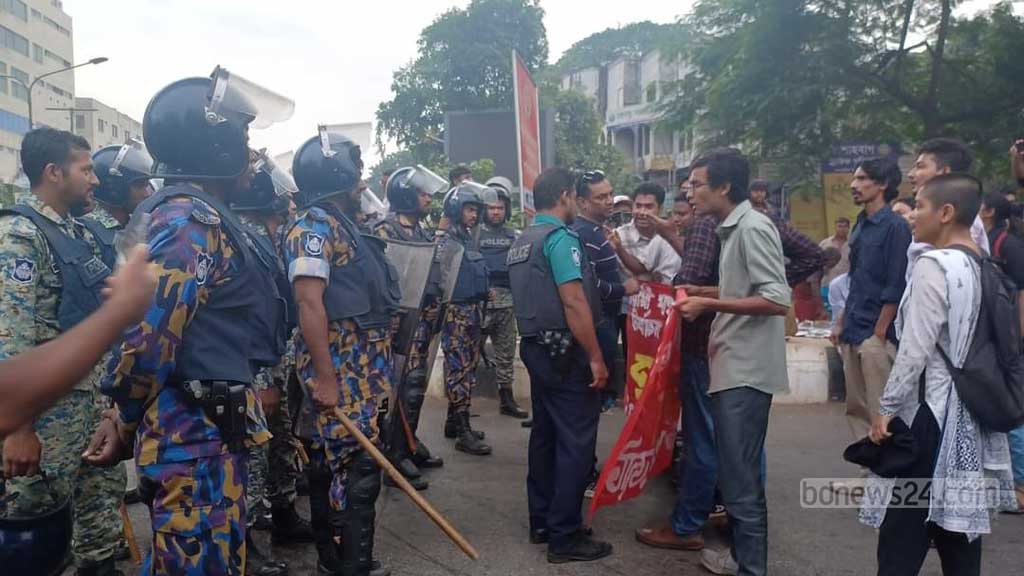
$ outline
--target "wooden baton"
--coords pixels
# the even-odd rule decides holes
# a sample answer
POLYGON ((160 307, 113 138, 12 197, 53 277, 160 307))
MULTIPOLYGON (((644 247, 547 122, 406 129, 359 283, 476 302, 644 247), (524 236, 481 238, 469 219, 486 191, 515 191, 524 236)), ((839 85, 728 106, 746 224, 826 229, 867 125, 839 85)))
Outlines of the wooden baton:
POLYGON ((123 524, 123 532, 128 546, 131 559, 136 566, 141 566, 142 562, 142 558, 135 535, 131 520, 124 503, 121 503, 119 510, 123 524))
POLYGON ((366 436, 359 429, 348 417, 339 410, 335 409, 334 414, 338 416, 343 426, 375 460, 391 478, 438 527, 468 556, 474 560, 479 560, 479 555, 475 548, 424 498, 414 489, 404 477, 366 436))

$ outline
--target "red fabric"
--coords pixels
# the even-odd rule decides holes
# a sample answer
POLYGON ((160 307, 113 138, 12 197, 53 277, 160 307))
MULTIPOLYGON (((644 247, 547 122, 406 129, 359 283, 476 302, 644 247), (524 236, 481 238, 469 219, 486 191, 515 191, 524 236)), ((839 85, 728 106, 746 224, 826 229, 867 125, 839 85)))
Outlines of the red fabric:
MULTIPOLYGON (((607 459, 597 484, 589 512, 590 520, 599 508, 628 500, 640 494, 649 480, 671 466, 672 456, 680 411, 676 385, 680 368, 680 324, 678 314, 673 311, 668 315, 661 334, 654 361, 641 392, 611 453, 607 459)), ((682 289, 677 289, 677 296, 686 295, 682 289)))
POLYGON ((815 292, 810 282, 804 281, 797 285, 793 289, 793 301, 794 313, 798 321, 826 319, 823 303, 820 294, 815 292))
POLYGON ((626 324, 626 333, 627 345, 625 398, 624 403, 627 414, 632 412, 649 379, 649 373, 654 364, 662 337, 663 330, 667 317, 672 314, 675 298, 672 287, 664 284, 643 282, 638 293, 631 298, 626 324))

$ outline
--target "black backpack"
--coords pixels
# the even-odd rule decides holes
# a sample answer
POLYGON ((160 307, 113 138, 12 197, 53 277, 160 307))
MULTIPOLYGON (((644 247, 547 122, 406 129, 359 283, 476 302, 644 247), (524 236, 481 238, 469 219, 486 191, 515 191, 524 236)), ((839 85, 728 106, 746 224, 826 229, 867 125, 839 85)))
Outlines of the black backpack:
POLYGON ((1008 432, 1024 425, 1024 363, 1016 285, 1005 273, 998 262, 989 258, 982 258, 964 246, 950 246, 965 253, 979 265, 982 297, 979 315, 973 338, 963 368, 956 369, 940 346, 939 350, 952 376, 959 396, 967 408, 983 427, 998 432, 1008 432))

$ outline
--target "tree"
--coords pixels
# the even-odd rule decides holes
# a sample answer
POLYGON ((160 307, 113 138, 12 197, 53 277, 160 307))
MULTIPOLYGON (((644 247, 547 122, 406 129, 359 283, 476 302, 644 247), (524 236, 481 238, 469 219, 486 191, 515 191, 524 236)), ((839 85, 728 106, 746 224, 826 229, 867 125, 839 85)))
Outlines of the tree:
POLYGON ((492 109, 511 109, 513 104, 511 62, 511 53, 514 48, 532 72, 547 64, 548 46, 539 0, 472 0, 465 9, 454 8, 446 12, 423 30, 418 41, 417 59, 395 72, 392 85, 393 99, 380 105, 377 112, 378 122, 377 132, 378 144, 389 138, 424 162, 437 160, 442 151, 445 112, 492 109))
POLYGON ((619 28, 611 28, 591 35, 576 43, 565 52, 554 67, 561 73, 565 73, 609 63, 623 56, 639 57, 664 43, 672 40, 674 35, 681 33, 681 27, 675 24, 657 24, 647 21, 628 24, 619 28))
POLYGON ((557 165, 578 170, 599 169, 603 171, 616 189, 622 191, 631 190, 635 184, 634 178, 626 168, 626 159, 618 149, 613 146, 600 141, 603 125, 596 111, 594 101, 578 91, 571 90, 555 92, 545 97, 544 102, 550 103, 555 110, 555 161, 557 165))
POLYGON ((701 0, 685 23, 697 34, 666 43, 667 51, 691 63, 688 75, 674 86, 675 94, 663 108, 673 128, 696 128, 704 146, 739 144, 760 159, 795 158, 803 160, 799 169, 808 172, 840 141, 869 140, 914 144, 929 136, 950 135, 964 138, 980 156, 982 174, 993 173, 1015 134, 1003 132, 1020 126, 1020 95, 1024 86, 1024 22, 1014 16, 1009 2, 1001 2, 985 13, 958 17, 955 0, 701 0))

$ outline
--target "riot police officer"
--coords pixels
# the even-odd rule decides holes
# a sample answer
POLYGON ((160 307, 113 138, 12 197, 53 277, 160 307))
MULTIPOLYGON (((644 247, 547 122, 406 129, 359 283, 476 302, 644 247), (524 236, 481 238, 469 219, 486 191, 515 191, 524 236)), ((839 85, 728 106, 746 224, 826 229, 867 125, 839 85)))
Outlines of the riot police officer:
POLYGON ((486 263, 476 244, 474 232, 486 203, 485 198, 497 196, 494 190, 470 181, 466 181, 450 190, 444 198, 443 213, 450 230, 439 229, 438 234, 446 237, 438 249, 438 257, 443 258, 446 250, 460 250, 462 254, 451 302, 444 309, 441 340, 445 363, 445 388, 449 404, 444 436, 456 439, 455 449, 472 455, 490 455, 492 447, 483 442, 483 432, 473 430, 470 425, 471 390, 475 387, 476 370, 480 355, 484 306, 489 294, 488 273, 486 263))
MULTIPOLYGON (((101 289, 115 262, 100 240, 87 230, 78 218, 88 209, 90 193, 97 185, 88 141, 68 132, 44 128, 29 131, 22 140, 21 162, 32 189, 18 195, 17 203, 0 211, 0 359, 9 358, 52 339, 73 327, 101 305, 101 289)), ((92 430, 100 419, 95 376, 90 374, 59 402, 31 422, 3 438, 4 496, 0 501, 0 516, 6 519, 38 519, 72 505, 76 535, 74 550, 79 574, 115 574, 114 558, 120 535, 118 505, 124 490, 123 470, 103 470, 83 465, 80 459, 92 430)))
POLYGON ((154 193, 154 189, 150 182, 152 175, 153 160, 141 142, 132 142, 119 146, 107 146, 94 153, 92 158, 95 172, 100 183, 93 191, 97 205, 82 222, 103 241, 104 245, 113 247, 114 233, 126 226, 132 213, 139 204, 154 193))
POLYGON ((257 262, 258 256, 248 243, 244 227, 227 205, 249 167, 248 130, 289 118, 294 103, 218 67, 209 78, 188 78, 174 82, 157 93, 146 108, 143 125, 145 143, 157 162, 153 176, 165 179, 166 186, 137 207, 151 216, 147 240, 160 280, 154 305, 141 323, 128 331, 103 380, 103 391, 116 401, 116 415, 98 433, 110 436, 109 445, 134 439, 140 495, 150 508, 153 539, 144 574, 240 574, 246 560, 244 498, 248 448, 266 443, 270 438, 263 412, 252 386, 252 365, 271 365, 280 359, 283 333, 278 323, 284 316, 273 275, 257 262))
POLYGON ((599 390, 606 385, 608 376, 594 326, 601 321, 600 299, 593 270, 574 232, 568 228, 577 214, 573 174, 559 167, 544 171, 534 184, 535 220, 515 242, 508 255, 509 275, 520 336, 520 355, 530 375, 534 422, 529 443, 529 469, 527 483, 531 542, 548 544, 548 560, 552 563, 595 560, 611 554, 611 545, 593 539, 582 527, 581 507, 586 485, 593 466, 600 409, 599 390))
MULTIPOLYGON (((441 302, 437 271, 433 269, 416 319, 403 319, 395 336, 397 354, 405 354, 404 361, 396 356, 396 411, 390 417, 391 428, 388 432, 389 444, 389 458, 416 489, 422 490, 428 488, 428 481, 421 476, 420 468, 437 468, 443 466, 443 460, 432 456, 426 445, 416 435, 423 403, 433 363, 432 344, 438 331, 438 321, 441 302), (407 353, 403 348, 406 329, 412 332, 407 353), (408 439, 411 434, 413 443, 408 439)), ((384 239, 426 244, 435 242, 434 233, 423 225, 422 220, 428 215, 433 196, 447 187, 445 180, 423 166, 397 168, 389 177, 386 190, 390 211, 385 218, 374 225, 374 233, 384 239)))
POLYGON ((518 233, 507 225, 511 215, 511 182, 506 178, 498 176, 488 180, 486 185, 495 191, 494 202, 487 204, 483 215, 484 225, 480 227, 478 235, 479 248, 488 267, 491 292, 487 305, 483 333, 483 340, 490 336, 493 346, 495 371, 500 403, 500 413, 514 418, 525 419, 530 415, 518 406, 514 398, 512 385, 514 378, 513 366, 516 347, 516 328, 506 258, 508 252, 518 233))
MULTIPOLYGON (((273 366, 261 366, 254 376, 254 387, 258 394, 273 436, 268 445, 250 448, 247 488, 247 527, 251 530, 272 525, 274 542, 283 544, 314 542, 311 526, 295 511, 296 479, 298 472, 297 454, 286 388, 287 373, 293 366, 292 355, 284 353, 273 366)), ((280 255, 280 239, 292 205, 291 198, 297 191, 293 178, 262 150, 252 152, 251 185, 238 188, 231 197, 229 207, 237 214, 251 243, 258 264, 274 277, 279 294, 288 302, 291 291, 280 255)), ((248 532, 246 573, 258 576, 277 576, 287 573, 284 563, 271 561, 248 532)), ((285 322, 276 325, 290 336, 295 319, 289 316, 285 322)), ((274 330, 275 326, 264 326, 256 330, 274 330)))
POLYGON ((295 343, 299 377, 317 407, 311 466, 319 472, 310 474, 310 494, 314 528, 319 537, 317 543, 321 566, 338 574, 365 576, 373 570, 375 504, 381 485, 381 469, 342 425, 340 415, 346 415, 370 440, 377 441, 378 399, 387 395, 391 386, 390 328, 400 300, 395 272, 385 258, 382 239, 361 233, 356 223, 360 208, 359 183, 363 165, 359 147, 343 136, 331 133, 321 126, 319 135, 305 142, 294 155, 293 173, 300 192, 299 211, 285 241, 285 256, 298 310, 299 328, 295 343), (327 508, 328 532, 322 512, 327 508))

